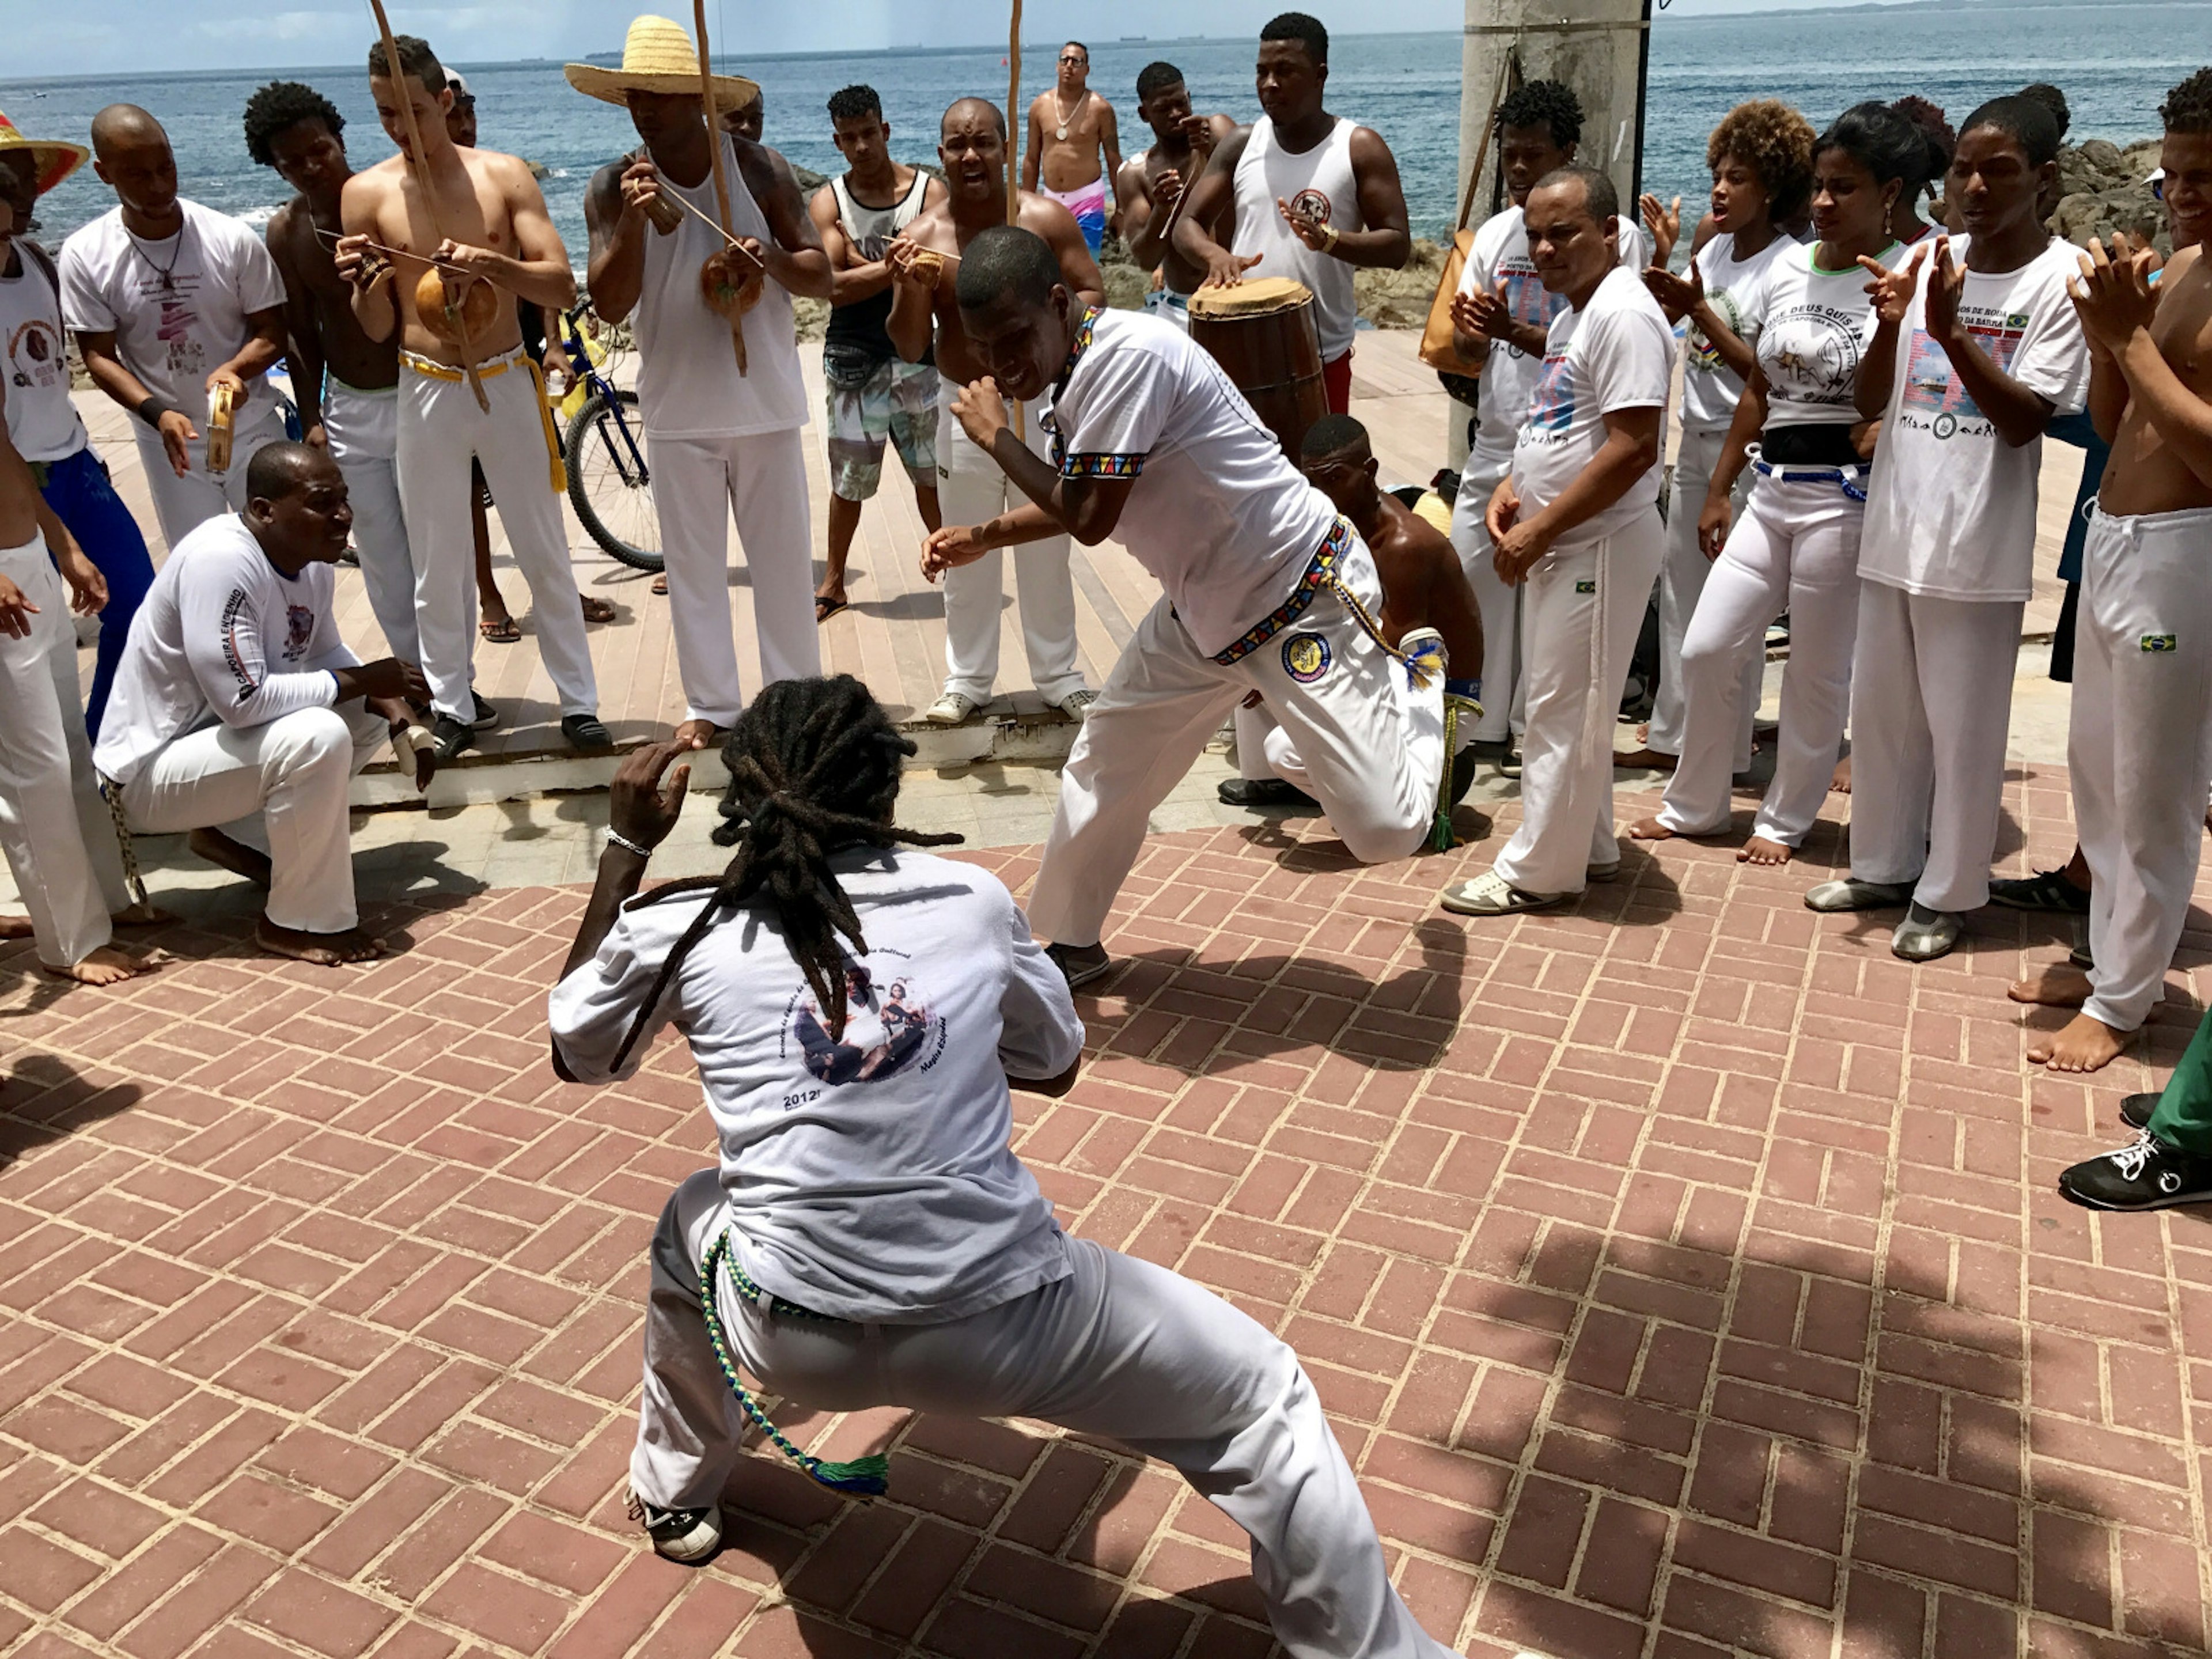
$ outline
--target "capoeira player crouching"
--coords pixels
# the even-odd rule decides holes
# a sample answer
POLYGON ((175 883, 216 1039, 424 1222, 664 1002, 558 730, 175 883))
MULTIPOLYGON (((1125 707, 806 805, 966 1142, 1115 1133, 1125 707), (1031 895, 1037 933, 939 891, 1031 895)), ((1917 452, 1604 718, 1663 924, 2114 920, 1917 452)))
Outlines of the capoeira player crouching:
POLYGON ((1620 694, 1649 595, 1663 556, 1663 530, 1656 510, 1664 412, 1668 398, 1674 337, 1662 312, 1636 273, 1619 264, 1616 190, 1599 170, 1568 166, 1545 176, 1529 193, 1524 211, 1529 253, 1547 290, 1568 301, 1549 328, 1542 370, 1521 427, 1510 473, 1497 488, 1486 514, 1498 575, 1510 584, 1525 584, 1522 658, 1526 700, 1522 823, 1490 871, 1445 890, 1444 908, 1464 915, 1501 915, 1557 903, 1617 873, 1620 854, 1613 812, 1613 730, 1620 694))
POLYGON ((1252 1571, 1278 1641, 1296 1659, 1444 1659, 1399 1597, 1352 1473, 1294 1352, 1246 1315, 1177 1273, 1062 1233, 1034 1177, 1012 1152, 1009 1083, 1056 1096, 1074 1085, 1085 1034, 1066 987, 1005 887, 985 870, 911 851, 893 819, 906 741, 859 682, 842 677, 772 684, 745 708, 725 749, 732 779, 725 811, 742 811, 739 851, 722 877, 668 884, 633 903, 651 849, 674 827, 689 777, 672 741, 631 756, 616 777, 599 878, 549 1011, 556 1061, 564 1078, 589 1083, 633 1075, 661 1027, 672 1024, 692 1046, 719 1142, 719 1163, 676 1188, 653 1235, 639 1432, 629 1467, 632 1510, 662 1556, 698 1563, 720 1546, 722 1502, 751 1426, 833 1491, 884 1492, 883 1458, 825 1464, 771 1425, 739 1374, 805 1407, 1031 1418, 1112 1439, 1170 1463, 1250 1536, 1252 1571))
POLYGON ((359 930, 349 851, 348 781, 410 716, 404 698, 422 698, 427 690, 416 667, 390 658, 363 665, 343 642, 332 612, 333 565, 346 551, 352 520, 343 475, 326 453, 282 440, 258 449, 246 469, 245 514, 206 520, 172 550, 134 622, 93 761, 120 796, 129 828, 146 834, 190 831, 192 851, 270 889, 256 941, 269 951, 327 966, 381 955, 381 941, 359 930))
POLYGON ((1418 848, 1435 814, 1443 753, 1443 647, 1434 629, 1415 629, 1393 651, 1378 631, 1382 595, 1371 555, 1356 532, 1301 475, 1212 358, 1181 331, 1152 317, 1091 308, 1069 292, 1048 245, 1027 231, 995 227, 968 244, 956 292, 968 346, 990 376, 963 390, 953 412, 1031 503, 979 526, 946 526, 927 543, 923 568, 930 577, 1003 546, 1066 533, 1090 546, 1113 534, 1166 589, 1119 659, 1071 752, 1030 908, 1072 986, 1106 972, 1102 927, 1142 844, 1149 813, 1184 775, 1230 711, 1256 690, 1346 846, 1364 863, 1403 857, 1418 848), (1003 394, 1027 399, 1049 391, 1052 463, 1025 447, 1007 426, 1003 394))

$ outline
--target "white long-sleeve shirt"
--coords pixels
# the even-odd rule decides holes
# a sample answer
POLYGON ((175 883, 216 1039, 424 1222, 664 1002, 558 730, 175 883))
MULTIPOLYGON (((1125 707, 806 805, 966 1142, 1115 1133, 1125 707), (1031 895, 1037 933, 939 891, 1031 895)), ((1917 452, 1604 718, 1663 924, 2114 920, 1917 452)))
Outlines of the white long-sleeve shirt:
POLYGON ((270 561, 242 519, 226 514, 207 521, 183 538, 158 574, 131 627, 94 757, 100 772, 118 783, 128 783, 155 753, 179 735, 219 722, 238 729, 262 725, 301 708, 335 706, 339 691, 333 671, 359 664, 339 635, 333 616, 334 572, 326 563, 314 563, 289 579, 270 561))

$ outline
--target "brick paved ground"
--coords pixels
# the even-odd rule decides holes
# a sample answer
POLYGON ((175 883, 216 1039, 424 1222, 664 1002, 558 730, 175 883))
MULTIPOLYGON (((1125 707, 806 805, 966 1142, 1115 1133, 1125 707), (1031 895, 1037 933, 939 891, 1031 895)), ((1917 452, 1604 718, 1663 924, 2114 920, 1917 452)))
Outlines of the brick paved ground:
MULTIPOLYGON (((2002 982, 2059 937, 2045 921, 1993 912, 1953 959, 1914 971, 1888 957, 1885 927, 1803 911, 1799 893, 1836 855, 1832 830, 1794 872, 1747 872, 1720 849, 1672 842, 1564 915, 1464 927, 1431 907, 1434 887, 1497 847, 1358 872, 1310 819, 1274 830, 1193 831, 1154 843, 1112 940, 1133 963, 1086 1011, 1099 1052, 1066 1100, 1017 1097, 1022 1147, 1073 1229, 1193 1273, 1286 1335, 1304 1355, 1362 1475, 1403 1589, 1431 1630, 1480 1655, 1712 1659, 1729 1652, 1842 1659, 2105 1658, 2203 1650, 2212 1364, 2212 1232, 2201 1215, 2098 1221, 2051 1196, 2055 1167, 2115 1140, 2112 1104, 2177 1053, 2194 1015, 2171 1005, 2146 1052, 2091 1085, 2029 1075, 2002 982)), ((0 955, 0 1654, 432 1658, 451 1655, 1261 1655, 1268 1646, 1234 1533, 1158 1467, 1030 1425, 784 1414, 796 1436, 837 1455, 892 1447, 892 1498, 862 1506, 822 1495, 772 1456, 749 1461, 733 1495, 732 1545, 710 1569, 688 1572, 646 1554, 620 1515, 648 1218, 710 1144, 686 1060, 664 1048, 635 1084, 599 1092, 558 1085, 545 1065, 540 1008, 580 895, 539 888, 403 914, 407 954, 363 972, 320 975, 244 956, 238 902, 169 941, 196 961, 111 995, 57 992, 0 955)), ((2063 775, 2015 786, 2014 815, 2046 863, 2068 840, 2063 775)), ((978 854, 1018 884, 1032 857, 978 854)))

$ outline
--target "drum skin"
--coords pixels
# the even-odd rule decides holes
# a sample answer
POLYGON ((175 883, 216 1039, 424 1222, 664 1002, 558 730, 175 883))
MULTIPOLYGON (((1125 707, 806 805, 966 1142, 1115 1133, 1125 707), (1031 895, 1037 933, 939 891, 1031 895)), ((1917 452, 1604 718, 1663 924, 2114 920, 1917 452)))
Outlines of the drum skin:
POLYGON ((1200 289, 1189 301, 1190 337, 1212 356, 1280 442, 1294 465, 1306 430, 1328 410, 1313 295, 1304 285, 1285 277, 1251 280, 1235 287, 1200 289))

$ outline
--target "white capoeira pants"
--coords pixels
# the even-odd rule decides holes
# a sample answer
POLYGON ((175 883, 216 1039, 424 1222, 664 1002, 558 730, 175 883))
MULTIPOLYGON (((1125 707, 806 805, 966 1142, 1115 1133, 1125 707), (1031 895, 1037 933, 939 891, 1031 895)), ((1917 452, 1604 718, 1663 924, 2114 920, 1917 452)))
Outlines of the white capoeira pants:
POLYGON ((422 669, 437 712, 468 721, 474 714, 471 687, 477 619, 471 501, 472 459, 480 464, 512 551, 532 594, 536 637, 563 716, 596 712, 598 694, 558 492, 551 418, 537 368, 519 347, 478 367, 490 411, 481 410, 459 371, 402 352, 398 477, 416 569, 415 605, 422 669))
POLYGON ((1744 668, 1763 669, 1766 626, 1785 608, 1792 617, 1790 653, 1783 675, 1778 766, 1751 833, 1793 848, 1802 843, 1826 798, 1841 744, 1849 702, 1851 659, 1858 626, 1860 580, 1857 573, 1863 503, 1845 495, 1838 483, 1760 477, 1702 588, 1678 665, 1687 702, 1679 763, 1667 789, 1658 821, 1680 834, 1717 834, 1729 825, 1737 742, 1747 727, 1751 690, 1744 668))
MULTIPOLYGON (((1425 689, 1410 687, 1407 669, 1374 641, 1339 595, 1324 586, 1301 614, 1253 649, 1226 665, 1200 650, 1164 596, 1144 617, 1091 708, 1064 769, 1054 817, 1028 910, 1037 937, 1076 946, 1097 944, 1117 893, 1142 848, 1150 813, 1184 775, 1229 712, 1255 688, 1301 761, 1303 780, 1355 859, 1372 864, 1411 854, 1432 824, 1443 768, 1443 678, 1431 675, 1425 689), (1294 647, 1307 668, 1302 681, 1285 663, 1294 647)), ((1381 614, 1381 586, 1368 549, 1346 526, 1349 545, 1336 566, 1340 577, 1372 617, 1381 614)))
POLYGON ((0 635, 0 843, 33 929, 39 960, 51 968, 69 968, 112 940, 111 915, 130 903, 109 810, 100 794, 85 727, 74 632, 66 592, 40 535, 29 543, 0 551, 0 570, 38 609, 27 639, 0 635))
POLYGON ((1525 727, 1519 623, 1523 589, 1506 584, 1496 572, 1485 515, 1490 500, 1508 469, 1489 467, 1464 473, 1450 522, 1450 538, 1478 602, 1485 641, 1484 716, 1475 728, 1474 741, 1498 744, 1525 727))
MULTIPOLYGON (((1674 468, 1667 521, 1665 556, 1660 580, 1659 632, 1660 668, 1645 748, 1679 757, 1683 752, 1686 697, 1682 659, 1685 640, 1714 564, 1699 547, 1698 523, 1728 434, 1723 430, 1681 433, 1674 468)), ((1748 770, 1752 758, 1754 720, 1763 687, 1764 651, 1748 656, 1742 665, 1741 713, 1733 757, 1735 773, 1748 770)), ((1746 482, 1751 471, 1747 467, 1731 499, 1736 526, 1747 508, 1746 482)))
MULTIPOLYGON (((1200 1492, 1250 1535, 1252 1572, 1278 1639, 1294 1659, 1445 1659, 1448 1650, 1424 1633, 1389 1582, 1386 1560, 1351 1468, 1293 1351, 1247 1316, 1180 1274, 1081 1239, 1069 1240, 1069 1276, 984 1312, 938 1324, 863 1325, 767 1313, 720 1275, 715 1304, 736 1363, 768 1390, 815 1411, 850 1412, 885 1407, 962 1417, 1026 1418, 1111 1439, 1176 1467, 1200 1492)), ((728 1221, 718 1170, 692 1175, 672 1194, 653 1236, 639 1434, 630 1467, 630 1484, 644 1502, 665 1509, 718 1504, 738 1463, 742 1419, 705 1329, 698 1267, 728 1221)))
POLYGON ((671 619, 689 719, 705 720, 726 729, 734 725, 744 706, 729 597, 728 526, 733 514, 751 591, 763 683, 817 676, 822 672, 817 629, 814 621, 811 528, 802 428, 741 436, 667 437, 647 432, 647 453, 668 579, 671 619))
POLYGON ((285 438, 286 430, 270 392, 264 390, 247 401, 234 425, 232 463, 224 473, 210 474, 205 470, 205 436, 186 443, 188 471, 181 478, 174 472, 158 432, 134 421, 132 433, 161 535, 167 547, 173 550, 191 530, 225 512, 242 512, 246 504, 246 477, 252 456, 268 442, 285 438))
MULTIPOLYGON (((1020 618, 1030 679, 1048 703, 1085 688, 1078 660, 1077 624, 1068 538, 1064 533, 1012 548, 1020 618)), ((947 670, 943 690, 986 704, 994 693, 1000 654, 1005 550, 994 550, 975 562, 944 573, 947 670)), ((974 444, 951 410, 958 386, 942 379, 936 451, 941 521, 947 526, 976 525, 1029 502, 990 456, 974 444)), ((1023 404, 1025 442, 1034 453, 1047 457, 1049 446, 1040 419, 1042 404, 1023 404)))
POLYGON ((1856 879, 1887 884, 1915 884, 1914 902, 1938 912, 1966 912, 1984 905, 2001 815, 2012 694, 2024 608, 2022 601, 1965 601, 1917 595, 1869 578, 1863 581, 1850 705, 1854 762, 1850 826, 1850 873, 1856 879))
MULTIPOLYGON (((1292 740, 1264 704, 1247 708, 1240 702, 1234 716, 1240 777, 1249 780, 1279 779, 1310 793, 1311 780, 1292 740)), ((1476 739, 1470 723, 1456 728, 1455 750, 1447 758, 1447 765, 1476 739)))
POLYGON ((321 410, 328 453, 344 477, 353 516, 353 538, 368 601, 392 657, 420 664, 421 650, 416 613, 416 570, 412 558, 398 477, 398 392, 397 387, 365 391, 352 386, 327 376, 321 410))
POLYGON ((2162 997, 2165 974, 2179 939, 2200 859, 2208 783, 2212 783, 2212 508, 2131 517, 2092 513, 2083 556, 2068 753, 2077 830, 2093 878, 2089 927, 2092 994, 2083 1011, 2118 1031, 2137 1029, 2162 997))
POLYGON ((1546 555, 1524 582, 1522 653, 1526 684, 1528 724, 1522 740, 1522 822, 1493 866, 1503 878, 1522 890, 1544 895, 1578 892, 1586 886, 1588 869, 1617 863, 1620 857, 1613 811, 1613 730, 1629 666, 1663 552, 1663 530, 1655 506, 1607 538, 1578 549, 1546 555))
POLYGON ((386 720, 357 699, 337 707, 300 709, 259 726, 235 729, 217 723, 177 737, 146 761, 124 788, 123 801, 130 828, 142 833, 178 833, 211 826, 269 855, 273 873, 264 915, 276 927, 314 933, 341 933, 358 923, 349 846, 349 781, 390 739, 386 720))

